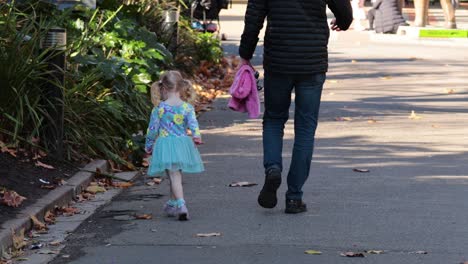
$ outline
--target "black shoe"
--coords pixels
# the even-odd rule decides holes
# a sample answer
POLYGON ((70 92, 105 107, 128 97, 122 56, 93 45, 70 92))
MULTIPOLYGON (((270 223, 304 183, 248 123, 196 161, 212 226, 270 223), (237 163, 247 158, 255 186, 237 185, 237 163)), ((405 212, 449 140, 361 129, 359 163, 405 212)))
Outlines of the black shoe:
POLYGON ((287 200, 286 201, 286 206, 285 213, 288 214, 295 214, 305 212, 307 211, 307 207, 305 203, 302 202, 302 200, 293 200, 289 199, 287 200))
POLYGON ((265 183, 258 197, 258 201, 259 205, 265 208, 273 208, 276 206, 277 202, 277 198, 276 193, 281 184, 281 172, 279 169, 273 168, 267 171, 265 178, 265 183))

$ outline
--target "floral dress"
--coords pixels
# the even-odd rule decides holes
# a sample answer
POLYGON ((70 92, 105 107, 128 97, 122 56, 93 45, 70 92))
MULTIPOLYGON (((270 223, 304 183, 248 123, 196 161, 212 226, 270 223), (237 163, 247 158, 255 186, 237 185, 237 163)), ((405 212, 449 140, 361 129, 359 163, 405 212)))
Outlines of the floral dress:
POLYGON ((204 171, 204 167, 199 152, 192 139, 188 134, 188 130, 190 130, 193 138, 201 138, 198 122, 196 118, 194 107, 186 102, 179 106, 173 106, 161 101, 158 107, 155 107, 152 112, 146 138, 145 150, 149 153, 152 153, 151 161, 148 172, 148 176, 156 176, 161 174, 168 170, 179 170, 185 173, 198 173, 204 171))

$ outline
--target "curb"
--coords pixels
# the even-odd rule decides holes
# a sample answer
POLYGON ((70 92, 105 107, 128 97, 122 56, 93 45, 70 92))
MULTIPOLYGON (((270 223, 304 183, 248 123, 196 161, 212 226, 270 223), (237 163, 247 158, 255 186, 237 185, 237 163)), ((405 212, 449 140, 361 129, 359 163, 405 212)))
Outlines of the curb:
POLYGON ((47 211, 52 209, 56 206, 61 206, 66 205, 73 200, 76 195, 80 194, 83 189, 91 182, 95 175, 93 172, 99 169, 102 171, 109 171, 109 164, 104 160, 95 160, 84 167, 83 170, 78 172, 70 178, 66 184, 55 189, 50 192, 45 196, 41 198, 35 203, 22 210, 17 216, 17 218, 6 222, 1 226, 0 233, 0 257, 2 257, 5 250, 9 248, 13 245, 12 234, 12 230, 16 233, 23 228, 27 230, 32 229, 32 223, 30 219, 30 215, 35 215, 38 219, 42 219, 47 211))

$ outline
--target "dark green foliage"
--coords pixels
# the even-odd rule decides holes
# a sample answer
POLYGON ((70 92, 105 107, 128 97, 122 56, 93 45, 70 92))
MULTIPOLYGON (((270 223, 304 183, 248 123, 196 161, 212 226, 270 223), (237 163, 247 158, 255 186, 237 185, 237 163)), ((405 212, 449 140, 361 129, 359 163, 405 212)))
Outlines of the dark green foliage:
MULTIPOLYGON (((54 27, 61 27, 67 29, 67 46, 65 52, 68 61, 63 88, 65 111, 65 118, 64 122, 66 155, 66 159, 102 157, 124 163, 128 160, 135 164, 141 160, 144 138, 141 131, 145 131, 152 106, 149 97, 149 88, 152 82, 158 79, 162 71, 177 66, 172 54, 165 48, 169 44, 161 29, 161 17, 162 7, 152 0, 132 1, 127 6, 118 0, 100 0, 98 10, 91 10, 81 6, 76 7, 72 10, 59 11, 54 6, 40 0, 36 0, 20 6, 14 2, 0 5, 0 134, 7 140, 17 144, 32 143, 47 146, 43 131, 44 124, 48 122, 47 106, 54 103, 43 97, 45 84, 56 81, 48 79, 47 57, 50 52, 40 49, 40 43, 48 29, 54 27)), ((181 45, 187 47, 177 56, 191 59, 193 68, 202 60, 219 61, 222 55, 219 41, 208 34, 196 34, 187 27, 187 20, 182 20, 180 30, 181 34, 191 36, 181 45)))

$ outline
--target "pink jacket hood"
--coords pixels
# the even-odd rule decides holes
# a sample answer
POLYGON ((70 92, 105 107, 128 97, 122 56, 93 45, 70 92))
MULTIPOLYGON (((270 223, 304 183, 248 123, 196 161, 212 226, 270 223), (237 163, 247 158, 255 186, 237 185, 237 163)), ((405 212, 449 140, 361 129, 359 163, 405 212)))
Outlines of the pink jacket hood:
POLYGON ((228 107, 235 111, 242 112, 248 112, 249 118, 258 118, 260 114, 260 102, 258 93, 256 80, 254 74, 255 74, 254 70, 251 66, 247 65, 242 65, 237 72, 233 83, 230 89, 231 99, 229 100, 228 107))

